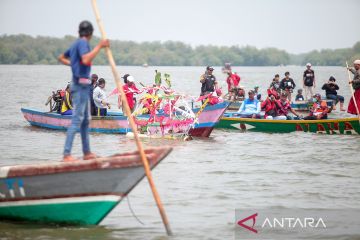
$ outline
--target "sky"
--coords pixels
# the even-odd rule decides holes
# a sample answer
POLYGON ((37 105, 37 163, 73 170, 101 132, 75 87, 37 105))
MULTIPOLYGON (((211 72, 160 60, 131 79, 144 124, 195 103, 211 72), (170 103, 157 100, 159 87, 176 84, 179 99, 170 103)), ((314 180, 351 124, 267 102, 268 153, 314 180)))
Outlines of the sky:
MULTIPOLYGON (((360 0, 97 0, 100 13, 108 38, 119 40, 129 40, 138 42, 151 41, 181 41, 194 47, 201 45, 231 46, 236 45, 240 47, 250 45, 258 48, 273 47, 295 54, 328 48, 332 49, 352 47, 360 39, 359 20, 360 0)), ((82 20, 88 20, 92 22, 95 28, 94 35, 100 36, 90 0, 0 0, 0 35, 9 35, 22 33, 34 36, 47 36, 62 37, 66 35, 77 35, 78 25, 82 20)))

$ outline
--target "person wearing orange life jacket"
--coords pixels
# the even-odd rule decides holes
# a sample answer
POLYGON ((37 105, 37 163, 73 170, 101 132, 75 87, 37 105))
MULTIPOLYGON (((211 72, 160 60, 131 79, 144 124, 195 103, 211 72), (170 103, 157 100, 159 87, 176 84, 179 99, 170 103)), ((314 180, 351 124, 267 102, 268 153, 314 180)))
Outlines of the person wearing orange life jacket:
POLYGON ((278 113, 281 108, 278 102, 275 97, 276 92, 277 91, 268 89, 268 97, 262 102, 261 107, 265 112, 264 118, 266 119, 273 120, 286 120, 286 116, 279 116, 279 114, 278 113))
POLYGON ((305 117, 304 116, 304 120, 312 120, 327 119, 327 115, 329 111, 326 101, 321 100, 321 95, 319 94, 315 94, 313 98, 313 106, 311 107, 309 116, 305 117))
POLYGON ((61 108, 61 115, 72 115, 72 108, 73 110, 72 103, 72 98, 70 88, 70 84, 68 84, 66 88, 63 97, 62 95, 61 108))

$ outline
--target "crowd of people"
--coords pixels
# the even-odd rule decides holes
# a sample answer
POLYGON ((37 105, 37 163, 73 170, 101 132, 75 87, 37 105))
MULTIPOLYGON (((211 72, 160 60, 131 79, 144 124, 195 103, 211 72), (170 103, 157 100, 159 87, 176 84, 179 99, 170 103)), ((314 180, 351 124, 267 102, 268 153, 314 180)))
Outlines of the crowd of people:
MULTIPOLYGON (((302 118, 291 106, 292 100, 292 93, 294 92, 296 85, 294 81, 290 76, 290 72, 285 72, 284 78, 280 81, 280 75, 276 74, 269 86, 266 99, 262 100, 259 91, 259 86, 255 86, 253 90, 248 91, 248 97, 246 98, 244 88, 240 86, 241 79, 239 75, 232 71, 230 64, 226 64, 222 70, 227 76, 226 80, 228 92, 227 99, 231 101, 239 100, 235 97, 240 96, 243 101, 237 113, 242 117, 253 118, 260 118, 260 112, 264 110, 266 119, 294 119, 289 113, 291 113, 297 118, 302 118)), ((315 78, 315 73, 310 63, 307 63, 302 80, 303 88, 298 89, 295 97, 295 101, 304 101, 310 104, 310 112, 308 116, 302 117, 305 119, 326 119, 330 110, 335 110, 338 103, 340 103, 340 111, 346 111, 344 104, 344 97, 338 94, 339 87, 336 83, 336 79, 332 76, 323 85, 321 89, 325 91, 326 101, 322 99, 321 94, 315 92, 316 83, 315 78), (330 100, 333 100, 332 109, 329 109, 326 100, 330 100), (305 90, 305 94, 303 96, 303 89, 305 90)), ((355 91, 354 98, 351 98, 347 112, 353 114, 358 114, 355 102, 360 106, 360 60, 355 60, 353 68, 347 68, 355 77, 349 82, 355 91)), ((212 92, 221 93, 218 82, 213 74, 214 68, 208 65, 204 74, 200 76, 201 87, 201 91, 200 95, 204 95, 212 92)))
MULTIPOLYGON (((97 74, 92 74, 90 78, 91 84, 89 97, 90 101, 90 114, 93 116, 107 116, 107 109, 111 109, 111 105, 108 99, 112 94, 118 94, 117 88, 109 94, 106 93, 105 88, 106 82, 104 78, 99 78, 97 74)), ((131 111, 135 111, 134 110, 136 103, 136 99, 133 94, 137 94, 141 92, 136 86, 134 82, 134 77, 128 74, 126 74, 122 77, 124 81, 123 89, 127 99, 131 111)), ((66 88, 63 92, 59 111, 60 111, 61 115, 72 115, 73 113, 72 94, 70 90, 70 84, 68 84, 66 88)), ((120 95, 118 97, 118 107, 123 109, 123 105, 120 95)))

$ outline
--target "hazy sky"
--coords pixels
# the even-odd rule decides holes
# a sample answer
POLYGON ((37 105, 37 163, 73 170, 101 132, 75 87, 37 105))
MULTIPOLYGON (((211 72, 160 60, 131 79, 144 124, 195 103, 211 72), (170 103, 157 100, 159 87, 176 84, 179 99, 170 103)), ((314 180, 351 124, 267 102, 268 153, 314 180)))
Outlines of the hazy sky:
MULTIPOLYGON (((293 53, 307 52, 314 49, 352 47, 360 38, 359 22, 360 0, 97 0, 100 12, 109 39, 130 40, 139 42, 161 40, 159 41, 174 40, 184 42, 193 46, 210 44, 227 46, 234 45, 244 46, 251 45, 259 48, 274 47, 293 53)), ((65 35, 77 35, 77 28, 80 21, 86 19, 92 21, 95 27, 95 35, 100 35, 95 19, 90 0, 0 0, 0 34, 22 34, 63 37, 65 35)))

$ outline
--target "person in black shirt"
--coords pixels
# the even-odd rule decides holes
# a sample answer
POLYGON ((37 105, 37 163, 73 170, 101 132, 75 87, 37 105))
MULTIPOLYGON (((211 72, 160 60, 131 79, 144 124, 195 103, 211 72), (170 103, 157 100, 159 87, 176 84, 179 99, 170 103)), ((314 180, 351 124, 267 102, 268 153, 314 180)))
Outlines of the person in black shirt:
POLYGON ((207 66, 205 74, 201 75, 200 80, 201 84, 202 82, 201 90, 201 94, 199 95, 203 96, 210 93, 215 91, 217 88, 217 82, 215 77, 213 74, 213 72, 214 68, 207 66))
POLYGON ((314 91, 313 91, 315 87, 315 74, 313 70, 311 68, 311 63, 307 63, 306 66, 307 69, 304 71, 303 78, 303 85, 305 92, 305 99, 306 101, 309 99, 308 96, 310 92, 310 98, 314 95, 314 91))
POLYGON ((291 77, 290 79, 290 74, 289 72, 285 72, 285 78, 281 80, 280 84, 280 88, 287 93, 288 99, 291 103, 291 94, 296 86, 296 85, 291 77))
POLYGON ((333 109, 334 110, 336 109, 336 105, 339 101, 340 103, 340 109, 341 111, 345 111, 344 106, 344 97, 340 95, 337 94, 337 90, 339 90, 339 86, 335 83, 336 80, 332 75, 329 79, 328 83, 325 83, 322 87, 323 91, 324 89, 326 93, 326 98, 334 100, 333 109))
POLYGON ((275 90, 278 94, 279 96, 281 92, 280 83, 280 79, 279 74, 276 74, 271 83, 269 88, 275 90))

